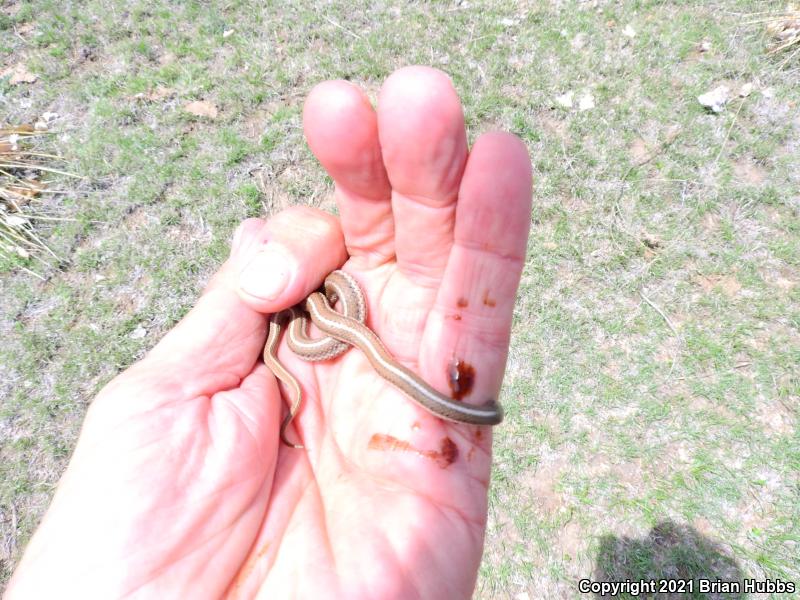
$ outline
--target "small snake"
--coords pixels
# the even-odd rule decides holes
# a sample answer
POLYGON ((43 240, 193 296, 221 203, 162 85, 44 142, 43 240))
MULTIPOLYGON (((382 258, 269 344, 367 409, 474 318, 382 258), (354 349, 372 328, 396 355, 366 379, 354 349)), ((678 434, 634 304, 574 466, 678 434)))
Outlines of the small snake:
POLYGON ((362 351, 378 375, 402 391, 424 408, 436 416, 455 422, 484 425, 495 425, 501 422, 503 417, 502 407, 492 399, 482 405, 471 405, 456 401, 440 393, 413 372, 395 360, 375 333, 364 324, 366 319, 366 305, 362 289, 347 272, 337 270, 327 276, 324 283, 324 292, 313 292, 297 306, 278 312, 271 317, 263 357, 265 365, 289 388, 292 400, 289 411, 281 424, 280 437, 284 444, 296 448, 303 448, 287 440, 284 432, 300 407, 302 396, 298 381, 277 359, 277 348, 282 330, 288 328, 287 343, 292 351, 305 361, 320 361, 333 359, 345 352, 352 345, 362 351), (327 337, 310 339, 306 334, 309 315, 311 320, 327 337), (341 301, 343 313, 337 312, 331 307, 341 301))

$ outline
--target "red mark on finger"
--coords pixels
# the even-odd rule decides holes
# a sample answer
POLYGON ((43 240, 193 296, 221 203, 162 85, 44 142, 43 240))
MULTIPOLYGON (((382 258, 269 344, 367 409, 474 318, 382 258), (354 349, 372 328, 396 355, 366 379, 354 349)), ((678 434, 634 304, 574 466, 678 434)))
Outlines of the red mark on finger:
POLYGON ((452 398, 456 400, 461 400, 471 392, 474 385, 475 377, 475 368, 468 363, 459 359, 453 359, 448 366, 448 381, 451 391, 452 398))
POLYGON ((459 297, 457 300, 457 306, 461 308, 464 308, 468 306, 468 301, 467 299, 463 297, 459 297))
POLYGON ((489 290, 487 289, 484 294, 483 300, 483 304, 490 307, 495 307, 496 303, 495 299, 491 298, 489 295, 489 290))

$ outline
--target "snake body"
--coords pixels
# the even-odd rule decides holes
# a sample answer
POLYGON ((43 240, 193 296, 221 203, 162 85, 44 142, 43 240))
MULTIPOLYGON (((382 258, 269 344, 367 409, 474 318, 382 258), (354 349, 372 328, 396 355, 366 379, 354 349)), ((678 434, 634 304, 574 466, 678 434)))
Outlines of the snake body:
POLYGON ((271 317, 264 352, 264 362, 289 389, 292 397, 289 411, 281 426, 281 440, 291 447, 302 448, 286 439, 285 430, 299 409, 302 398, 299 383, 277 359, 276 353, 282 330, 288 326, 287 342, 291 350, 301 358, 308 361, 330 360, 340 356, 352 345, 361 350, 377 374, 436 416, 453 422, 483 425, 495 425, 501 422, 503 417, 502 407, 493 399, 480 406, 456 401, 440 393, 412 371, 396 361, 375 333, 365 325, 366 307, 363 292, 352 276, 338 269, 325 277, 324 292, 313 292, 299 305, 275 314, 271 317), (327 336, 316 339, 307 336, 308 317, 327 336), (344 311, 340 314, 331 307, 339 300, 344 311))

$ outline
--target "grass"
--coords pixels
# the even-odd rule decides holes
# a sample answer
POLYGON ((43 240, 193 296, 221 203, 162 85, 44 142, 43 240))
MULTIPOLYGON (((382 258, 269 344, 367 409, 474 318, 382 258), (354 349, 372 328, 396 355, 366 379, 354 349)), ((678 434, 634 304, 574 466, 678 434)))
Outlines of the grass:
POLYGON ((91 175, 88 183, 59 199, 58 209, 74 220, 48 223, 40 232, 66 264, 41 283, 5 264, 0 289, 0 583, 6 580, 48 502, 76 438, 87 402, 104 383, 147 351, 187 310, 225 256, 233 229, 244 218, 299 203, 329 206, 330 183, 302 141, 302 100, 314 83, 331 78, 350 78, 374 95, 384 78, 399 66, 422 62, 448 71, 464 101, 470 139, 493 127, 513 131, 528 144, 537 180, 532 233, 515 317, 514 334, 503 398, 509 418, 497 431, 488 533, 476 598, 578 598, 577 581, 584 577, 779 577, 800 582, 800 195, 800 61, 768 51, 774 43, 762 24, 747 24, 769 4, 743 0, 671 3, 655 1, 532 3, 521 9, 499 2, 403 3, 336 2, 313 8, 280 2, 175 3, 90 0, 79 5, 33 0, 0 8, 0 55, 5 66, 23 61, 39 80, 17 87, 0 78, 4 120, 23 123, 48 110, 61 116, 57 147, 74 172, 91 175), (728 109, 717 115, 705 112, 695 97, 722 83, 734 90, 728 109), (215 120, 191 116, 180 107, 196 99, 216 104, 220 114, 215 120), (561 107, 554 99, 572 90, 577 106, 561 107), (576 100, 588 92, 596 107, 580 112, 576 100), (750 96, 735 95, 746 82, 755 84, 750 96))

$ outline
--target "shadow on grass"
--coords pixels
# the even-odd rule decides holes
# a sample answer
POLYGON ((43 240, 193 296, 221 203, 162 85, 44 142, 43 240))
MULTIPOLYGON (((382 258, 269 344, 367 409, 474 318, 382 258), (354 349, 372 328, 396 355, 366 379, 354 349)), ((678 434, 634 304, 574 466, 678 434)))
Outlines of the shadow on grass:
MULTIPOLYGON (((749 597, 746 593, 723 589, 700 592, 700 580, 742 583, 743 577, 741 570, 733 558, 723 549, 691 527, 664 520, 653 528, 645 538, 631 538, 608 535, 601 537, 594 578, 597 582, 656 581, 656 593, 641 594, 634 597, 662 600, 684 598, 715 600, 745 599, 749 597), (667 581, 664 585, 674 587, 660 591, 658 587, 660 580, 675 580, 674 584, 667 581), (692 592, 685 583, 683 589, 678 589, 679 582, 692 580, 692 592)), ((596 593, 595 598, 635 598, 627 594, 615 595, 596 593)))

